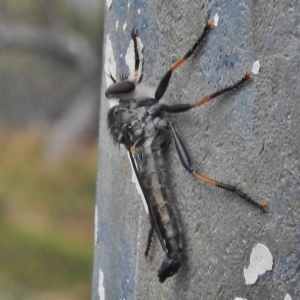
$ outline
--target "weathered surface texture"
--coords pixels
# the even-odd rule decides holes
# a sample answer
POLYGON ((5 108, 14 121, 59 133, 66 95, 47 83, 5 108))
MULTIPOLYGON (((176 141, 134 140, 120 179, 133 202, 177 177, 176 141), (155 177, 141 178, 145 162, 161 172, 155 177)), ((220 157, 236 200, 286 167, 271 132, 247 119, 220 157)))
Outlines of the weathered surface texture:
POLYGON ((180 163, 173 144, 169 149, 168 162, 172 193, 180 214, 183 227, 185 253, 183 266, 177 275, 160 285, 156 274, 163 257, 163 253, 156 238, 151 251, 154 257, 153 262, 146 262, 144 253, 149 225, 140 197, 131 181, 130 165, 125 151, 112 142, 106 124, 106 117, 109 107, 103 91, 107 88, 105 77, 102 86, 99 152, 99 169, 97 186, 96 235, 93 286, 93 299, 99 299, 99 295, 105 293, 105 299, 234 299, 238 297, 248 299, 283 299, 288 292, 293 299, 300 299, 300 231, 299 227, 300 205, 300 82, 299 78, 300 62, 300 5, 298 1, 222 1, 180 1, 114 0, 110 8, 106 8, 106 16, 104 42, 109 34, 118 69, 116 73, 126 70, 124 59, 130 40, 130 32, 133 27, 139 28, 139 35, 144 46, 145 65, 144 81, 155 86, 161 77, 174 61, 185 53, 203 29, 208 12, 213 16, 217 13, 220 18, 219 25, 209 35, 204 47, 174 74, 164 99, 168 103, 179 103, 192 102, 241 78, 244 71, 251 68, 254 61, 259 60, 261 64, 260 73, 255 80, 238 91, 221 97, 197 109, 170 117, 176 124, 189 151, 196 170, 220 181, 236 185, 258 201, 268 200, 270 204, 269 214, 265 214, 229 192, 216 189, 198 182, 184 170, 180 163), (273 269, 260 277, 255 285, 246 285, 243 273, 244 267, 248 266, 251 250, 258 242, 267 246, 274 258, 273 269), (122 29, 126 21, 127 29, 122 29))

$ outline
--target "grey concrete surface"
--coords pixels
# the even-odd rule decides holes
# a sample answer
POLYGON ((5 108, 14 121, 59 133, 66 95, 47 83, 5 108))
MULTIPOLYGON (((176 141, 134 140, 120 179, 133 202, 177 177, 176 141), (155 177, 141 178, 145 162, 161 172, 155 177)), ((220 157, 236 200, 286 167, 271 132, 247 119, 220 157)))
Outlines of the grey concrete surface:
POLYGON ((287 293, 294 299, 300 299, 300 230, 299 226, 300 200, 299 152, 300 146, 300 83, 299 79, 300 63, 299 57, 300 47, 300 1, 243 1, 239 0, 181 1, 113 0, 111 7, 106 9, 104 41, 108 33, 111 39, 119 73, 126 68, 124 59, 130 40, 130 32, 133 27, 138 27, 141 40, 145 47, 144 52, 145 60, 144 81, 155 86, 170 64, 185 53, 203 29, 207 14, 218 14, 220 18, 219 25, 210 34, 204 47, 174 74, 164 99, 168 103, 192 102, 239 79, 245 70, 250 70, 255 59, 261 62, 261 70, 254 82, 233 93, 228 94, 198 109, 170 117, 176 124, 187 146, 196 169, 212 178, 238 186, 245 192, 259 201, 269 201, 270 207, 268 214, 263 213, 231 193, 199 183, 184 170, 179 161, 174 146, 170 147, 167 159, 169 167, 170 187, 180 214, 183 227, 185 252, 183 265, 178 274, 160 285, 156 273, 164 254, 156 238, 151 251, 154 260, 148 263, 144 258, 149 222, 134 185, 131 181, 131 169, 126 153, 111 141, 106 124, 106 116, 109 109, 104 93, 106 88, 105 77, 102 82, 100 124, 99 161, 93 282, 93 299, 233 299, 239 297, 245 299, 284 299, 287 293), (273 257, 273 269, 258 278, 254 285, 246 285, 242 270, 249 265, 249 259, 252 249, 258 243, 266 244, 273 257), (123 30, 124 21, 128 27, 123 30))

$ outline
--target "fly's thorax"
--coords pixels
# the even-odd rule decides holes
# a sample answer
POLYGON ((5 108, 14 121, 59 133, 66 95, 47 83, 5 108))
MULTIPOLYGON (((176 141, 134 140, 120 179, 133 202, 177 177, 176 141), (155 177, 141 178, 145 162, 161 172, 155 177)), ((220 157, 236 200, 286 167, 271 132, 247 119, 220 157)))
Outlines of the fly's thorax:
POLYGON ((124 125, 135 122, 142 122, 147 116, 147 111, 145 107, 138 107, 136 108, 122 109, 121 112, 121 116, 122 124, 124 125))

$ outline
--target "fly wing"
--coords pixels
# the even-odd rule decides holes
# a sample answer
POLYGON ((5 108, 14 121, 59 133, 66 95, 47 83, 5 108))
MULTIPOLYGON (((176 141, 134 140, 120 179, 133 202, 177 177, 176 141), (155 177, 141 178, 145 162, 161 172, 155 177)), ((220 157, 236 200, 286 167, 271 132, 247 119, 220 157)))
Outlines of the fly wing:
POLYGON ((142 182, 133 154, 129 151, 129 156, 133 169, 138 181, 145 199, 146 201, 146 202, 152 223, 156 232, 158 236, 162 247, 164 252, 166 253, 167 251, 165 243, 160 231, 154 215, 153 209, 148 198, 147 193, 145 193, 142 182))

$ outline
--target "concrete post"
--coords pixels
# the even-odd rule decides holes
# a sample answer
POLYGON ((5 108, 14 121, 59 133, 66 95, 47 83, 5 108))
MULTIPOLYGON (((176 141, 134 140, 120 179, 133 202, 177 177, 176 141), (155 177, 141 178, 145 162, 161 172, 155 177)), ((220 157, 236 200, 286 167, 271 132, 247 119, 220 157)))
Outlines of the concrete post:
POLYGON ((179 211, 183 227, 185 253, 183 266, 177 274, 163 284, 158 283, 157 270, 164 256, 156 235, 151 251, 154 260, 147 262, 144 257, 149 222, 136 188, 132 182, 130 164, 125 151, 112 142, 105 121, 110 106, 104 95, 109 80, 104 72, 101 99, 99 154, 99 168, 97 186, 95 249, 93 281, 93 299, 219 299, 300 299, 300 230, 299 226, 300 206, 300 98, 299 69, 300 4, 296 1, 187 1, 107 0, 104 38, 105 72, 117 73, 129 71, 125 59, 131 40, 130 33, 133 28, 139 28, 139 36, 144 47, 144 82, 155 87, 173 62, 186 52, 203 29, 207 15, 219 16, 219 24, 209 35, 203 48, 192 57, 174 74, 164 99, 168 103, 191 103, 211 93, 240 79, 246 70, 251 70, 254 62, 259 60, 261 67, 253 82, 248 84, 236 92, 229 93, 197 109, 169 117, 176 123, 189 151, 196 170, 216 180, 235 185, 260 202, 269 200, 270 208, 266 215, 232 193, 199 183, 183 169, 172 144, 167 158, 171 192, 179 211), (263 268, 257 280, 253 279, 258 272, 257 267, 263 268))

